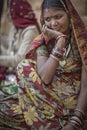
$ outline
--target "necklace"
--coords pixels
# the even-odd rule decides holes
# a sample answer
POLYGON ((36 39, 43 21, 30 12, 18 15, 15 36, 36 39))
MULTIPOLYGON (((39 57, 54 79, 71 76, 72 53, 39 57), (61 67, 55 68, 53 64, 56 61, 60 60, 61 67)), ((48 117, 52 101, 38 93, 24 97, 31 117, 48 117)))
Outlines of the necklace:
POLYGON ((71 45, 73 41, 73 38, 70 36, 68 43, 66 45, 65 49, 65 53, 63 59, 59 61, 59 65, 62 67, 64 67, 65 66, 67 62, 66 59, 68 56, 71 49, 71 45))
POLYGON ((71 49, 71 45, 69 43, 68 48, 65 48, 65 54, 63 59, 59 61, 60 66, 64 67, 65 66, 67 62, 66 59, 69 54, 69 53, 71 49))

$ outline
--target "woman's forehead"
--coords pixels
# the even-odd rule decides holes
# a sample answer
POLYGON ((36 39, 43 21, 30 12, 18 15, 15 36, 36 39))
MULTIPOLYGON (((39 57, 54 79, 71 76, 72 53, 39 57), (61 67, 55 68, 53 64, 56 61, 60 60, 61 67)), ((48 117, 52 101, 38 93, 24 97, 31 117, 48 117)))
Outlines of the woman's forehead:
POLYGON ((44 15, 55 14, 59 14, 57 13, 61 14, 66 13, 63 9, 54 8, 50 9, 52 8, 48 9, 44 9, 43 14, 44 15))

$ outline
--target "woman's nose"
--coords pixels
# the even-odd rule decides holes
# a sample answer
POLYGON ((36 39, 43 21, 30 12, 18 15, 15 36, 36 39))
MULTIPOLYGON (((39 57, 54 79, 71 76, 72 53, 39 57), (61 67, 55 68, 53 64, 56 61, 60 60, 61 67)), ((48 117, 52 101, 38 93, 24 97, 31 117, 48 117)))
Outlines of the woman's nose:
POLYGON ((52 27, 53 26, 57 26, 58 24, 58 22, 57 21, 53 19, 51 22, 52 27))

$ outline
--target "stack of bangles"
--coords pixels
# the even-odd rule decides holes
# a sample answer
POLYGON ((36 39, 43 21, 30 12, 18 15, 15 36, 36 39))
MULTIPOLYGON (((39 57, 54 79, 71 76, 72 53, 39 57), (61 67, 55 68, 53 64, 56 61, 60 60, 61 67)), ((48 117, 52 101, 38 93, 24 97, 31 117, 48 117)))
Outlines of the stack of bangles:
MULTIPOLYGON (((54 60, 58 61, 63 57, 65 53, 65 49, 63 47, 62 49, 55 46, 53 49, 51 55, 50 53, 50 58, 51 56, 54 60)), ((68 38, 68 36, 63 34, 62 34, 56 38, 56 41, 63 37, 68 38)))
POLYGON ((65 48, 61 49, 57 47, 54 47, 51 54, 50 53, 50 58, 51 56, 54 60, 58 61, 63 57, 65 53, 65 49, 63 49, 65 48))
POLYGON ((78 109, 75 109, 75 112, 73 113, 75 113, 71 118, 69 122, 69 124, 70 124, 77 130, 79 130, 83 125, 83 123, 85 118, 85 114, 82 110, 78 109), (78 113, 80 114, 77 114, 78 113))

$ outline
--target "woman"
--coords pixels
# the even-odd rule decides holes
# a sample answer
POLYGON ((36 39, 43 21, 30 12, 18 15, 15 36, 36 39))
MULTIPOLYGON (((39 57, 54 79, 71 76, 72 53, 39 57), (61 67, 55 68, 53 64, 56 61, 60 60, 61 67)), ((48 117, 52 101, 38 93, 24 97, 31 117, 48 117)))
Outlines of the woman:
POLYGON ((3 80, 5 81, 0 84, 2 85, 13 84, 13 82, 16 82, 15 72, 15 68, 18 64, 25 56, 30 47, 33 40, 40 32, 39 26, 37 22, 36 18, 31 6, 27 0, 9 0, 8 3, 9 1, 8 5, 9 11, 13 24, 10 30, 9 37, 8 39, 3 36, 0 37, 0 77, 2 77, 2 81, 3 80))
POLYGON ((18 65, 18 64, 25 56, 27 52, 30 47, 33 40, 39 33, 39 27, 33 11, 31 6, 27 0, 9 0, 9 12, 13 23, 13 27, 12 25, 9 36, 9 46, 7 51, 7 55, 3 56, 2 54, 0 57, 0 65, 2 66, 6 66, 10 67, 10 66, 14 67, 18 65))
MULTIPOLYGON (((41 22, 43 25, 42 29, 42 33, 35 39, 32 46, 26 56, 26 59, 24 60, 18 65, 17 70, 19 82, 19 105, 21 114, 23 114, 26 121, 27 125, 29 125, 30 130, 34 129, 37 130, 83 130, 85 125, 87 105, 86 96, 87 98, 87 50, 87 32, 82 21, 79 16, 72 4, 69 0, 44 0, 42 4, 41 22)), ((19 106, 14 105, 14 111, 19 106)))
POLYGON ((8 128, 12 130, 13 129, 22 129, 26 126, 23 120, 20 116, 20 120, 19 122, 19 117, 16 115, 12 114, 11 109, 10 110, 12 102, 17 102, 17 97, 18 85, 16 79, 15 69, 18 64, 25 56, 30 47, 33 40, 40 32, 39 26, 36 19, 34 12, 31 6, 27 0, 9 0, 8 6, 10 15, 12 20, 13 24, 11 28, 8 40, 4 39, 3 40, 3 36, 0 37, 0 130, 8 130, 8 128), (22 126, 23 125, 25 126, 22 126))

